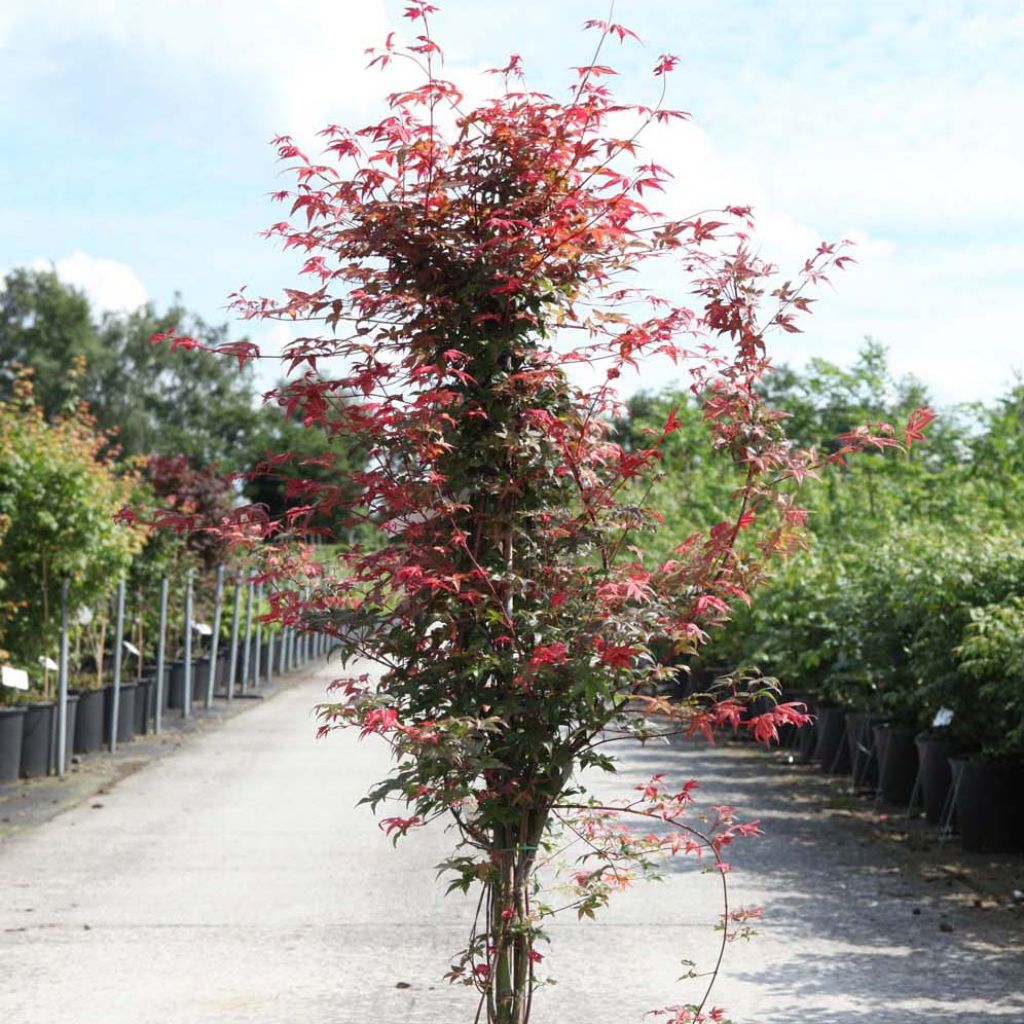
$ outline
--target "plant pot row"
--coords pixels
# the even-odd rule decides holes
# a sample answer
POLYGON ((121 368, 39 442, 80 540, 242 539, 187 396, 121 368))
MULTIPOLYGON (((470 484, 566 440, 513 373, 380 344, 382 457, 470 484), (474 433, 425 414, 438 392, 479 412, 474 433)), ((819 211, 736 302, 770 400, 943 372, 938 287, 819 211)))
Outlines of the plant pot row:
MULTIPOLYGON (((57 707, 52 701, 0 708, 0 784, 18 779, 44 776, 55 771, 57 759, 57 707)), ((68 694, 65 762, 69 763, 73 754, 90 754, 110 743, 113 720, 113 686, 109 685, 99 689, 74 691, 68 694)), ((135 735, 143 735, 154 729, 158 686, 155 666, 144 670, 140 679, 121 683, 119 691, 116 737, 119 744, 130 742, 135 735)), ((163 689, 163 711, 183 708, 185 692, 185 662, 177 661, 166 666, 163 689)), ((205 703, 210 680, 211 664, 209 657, 194 659, 191 677, 191 700, 194 707, 205 703)), ((213 679, 213 694, 226 695, 229 664, 228 653, 222 650, 217 658, 213 679)), ((285 671, 283 645, 278 642, 273 645, 273 674, 278 675, 285 671)), ((259 649, 260 676, 265 678, 271 652, 269 642, 264 642, 259 649)), ((241 662, 236 665, 236 680, 242 674, 241 662)), ((254 660, 249 666, 250 678, 256 668, 254 660)))
MULTIPOLYGON (((0 782, 45 776, 56 771, 58 714, 56 702, 41 702, 0 709, 0 782)), ((113 685, 108 685, 98 689, 73 691, 68 693, 65 762, 69 763, 72 755, 94 753, 110 743, 113 724, 113 685)), ((116 736, 118 744, 130 742, 134 736, 148 733, 153 728, 156 700, 156 670, 144 672, 142 679, 122 682, 119 688, 116 736)), ((170 707, 168 689, 165 685, 164 708, 170 707)))
POLYGON ((885 803, 905 807, 919 801, 928 822, 933 825, 955 824, 965 850, 973 852, 1024 852, 1024 827, 1012 811, 1024 786, 1024 763, 977 757, 956 757, 948 738, 891 724, 879 716, 832 707, 819 707, 814 725, 798 730, 791 743, 804 763, 816 761, 824 772, 852 775, 855 786, 875 790, 885 803))
MULTIPOLYGON (((12 707, 0 708, 0 783, 46 775, 52 771, 56 761, 58 716, 53 702, 36 702, 12 707)), ((68 761, 72 754, 76 726, 79 694, 69 694, 67 701, 67 722, 65 738, 65 756, 68 761)))

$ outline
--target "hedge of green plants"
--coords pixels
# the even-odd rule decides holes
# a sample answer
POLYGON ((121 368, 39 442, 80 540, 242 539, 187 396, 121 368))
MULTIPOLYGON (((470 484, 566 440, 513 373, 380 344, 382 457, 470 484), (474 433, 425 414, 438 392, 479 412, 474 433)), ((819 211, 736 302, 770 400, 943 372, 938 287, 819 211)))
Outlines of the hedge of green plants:
MULTIPOLYGON (((925 444, 906 459, 860 456, 826 482, 803 487, 799 499, 810 511, 811 545, 784 564, 750 608, 738 607, 733 621, 704 653, 706 663, 730 668, 747 667, 779 679, 787 691, 816 705, 873 711, 894 723, 928 728, 941 707, 954 712, 949 732, 960 751, 1024 756, 1024 387, 1016 383, 998 403, 941 409, 925 444)), ((783 368, 772 379, 773 399, 790 417, 790 431, 802 445, 830 446, 835 436, 863 422, 899 422, 912 407, 928 403, 921 384, 911 378, 893 379, 881 346, 868 343, 855 366, 843 369, 820 359, 801 372, 783 368)), ((681 539, 698 523, 714 517, 732 481, 697 463, 683 430, 659 485, 676 497, 674 538, 681 539)), ((638 431, 687 398, 683 395, 638 396, 620 429, 638 431)), ((696 438, 702 426, 692 415, 687 430, 696 438)))

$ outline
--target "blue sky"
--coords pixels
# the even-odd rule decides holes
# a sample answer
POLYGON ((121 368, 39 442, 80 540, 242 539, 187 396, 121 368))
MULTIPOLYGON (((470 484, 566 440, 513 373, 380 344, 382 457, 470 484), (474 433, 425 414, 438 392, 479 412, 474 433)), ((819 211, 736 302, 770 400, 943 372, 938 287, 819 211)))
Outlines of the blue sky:
MULTIPOLYGON (((867 334, 887 344, 896 370, 917 372, 942 402, 995 397, 1024 363, 1020 309, 1024 287, 1024 2, 952 0, 619 0, 615 18, 638 32, 645 46, 616 48, 609 58, 620 71, 618 94, 639 100, 655 96, 649 69, 659 52, 677 52, 685 60, 672 81, 671 103, 693 113, 694 123, 646 138, 651 156, 677 173, 669 210, 751 203, 758 214, 761 252, 795 270, 821 238, 854 237, 858 263, 825 292, 803 335, 776 339, 775 358, 799 363, 813 355, 846 362, 867 334)), ((122 308, 150 299, 163 307, 176 293, 209 320, 222 321, 227 294, 246 283, 255 294, 294 283, 295 263, 257 235, 280 214, 265 194, 283 185, 268 138, 281 131, 307 140, 328 120, 360 125, 379 115, 386 82, 365 68, 364 49, 401 24, 401 3, 375 0, 3 0, 0 14, 0 269, 52 260, 62 277, 86 289, 99 307, 122 308)), ((584 20, 607 13, 599 0, 440 1, 435 31, 448 52, 449 72, 479 94, 488 87, 479 70, 520 52, 534 86, 554 91, 569 79, 568 65, 586 63, 593 42, 578 31, 584 20)), ((667 381, 662 368, 630 385, 654 386, 667 381)), ((287 336, 269 327, 257 340, 273 347, 287 336)))

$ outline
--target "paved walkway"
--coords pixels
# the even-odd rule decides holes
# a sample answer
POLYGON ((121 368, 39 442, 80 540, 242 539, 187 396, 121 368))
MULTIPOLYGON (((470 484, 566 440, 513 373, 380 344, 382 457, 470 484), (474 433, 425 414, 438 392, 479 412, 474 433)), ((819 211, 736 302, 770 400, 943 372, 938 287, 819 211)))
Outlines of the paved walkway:
MULTIPOLYGON (((416 834, 393 850, 365 809, 353 807, 384 768, 383 745, 341 734, 315 743, 311 710, 332 673, 325 670, 210 731, 195 734, 178 750, 131 775, 109 791, 0 844, 0 1022, 44 1024, 470 1024, 475 1000, 440 980, 450 954, 460 947, 470 909, 468 900, 442 897, 433 866, 445 856, 448 838, 441 830, 416 834)), ((780 771, 751 749, 656 748, 633 753, 618 784, 625 788, 659 770, 678 778, 699 777, 714 803, 727 798, 764 822, 770 836, 751 842, 736 857, 735 900, 767 907, 761 937, 731 945, 717 997, 740 1024, 903 1024, 966 1019, 983 1024, 1024 1023, 1024 944, 1003 912, 947 906, 922 879, 894 871, 883 850, 862 843, 845 823, 807 812, 798 776, 780 771)), ((675 981, 684 958, 705 966, 714 944, 718 904, 713 878, 688 868, 662 883, 627 892, 600 922, 553 927, 554 949, 546 962, 561 983, 539 995, 535 1024, 640 1024, 644 1010, 690 997, 675 981)))

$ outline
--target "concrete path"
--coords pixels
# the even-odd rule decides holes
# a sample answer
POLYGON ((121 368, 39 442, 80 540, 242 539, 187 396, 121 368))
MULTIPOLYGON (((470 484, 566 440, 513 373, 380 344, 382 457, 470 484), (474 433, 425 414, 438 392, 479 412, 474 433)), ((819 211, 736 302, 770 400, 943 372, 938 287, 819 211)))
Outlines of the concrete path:
MULTIPOLYGON (((316 743, 312 710, 332 672, 324 670, 123 780, 116 788, 0 845, 0 1021, 35 1024, 470 1024, 476 1000, 440 980, 451 954, 461 946, 471 908, 468 900, 442 897, 433 866, 445 856, 449 838, 440 830, 415 834, 394 850, 358 801, 386 766, 382 744, 340 734, 316 743)), ((739 1024, 903 1024, 966 1019, 983 1024, 1024 1023, 1024 944, 1003 912, 949 906, 921 879, 894 869, 884 850, 862 843, 844 823, 809 812, 800 782, 750 749, 660 748, 633 752, 617 784, 623 791, 657 771, 701 779, 711 802, 732 802, 763 822, 769 835, 736 852, 735 902, 767 908, 759 938, 731 944, 716 997, 739 1024)), ((560 983, 539 995, 534 1024, 639 1024, 646 1010, 692 998, 698 983, 675 984, 684 958, 709 966, 719 906, 714 878, 689 866, 667 881, 628 892, 598 924, 568 921, 551 929, 555 946, 545 962, 560 983)))

